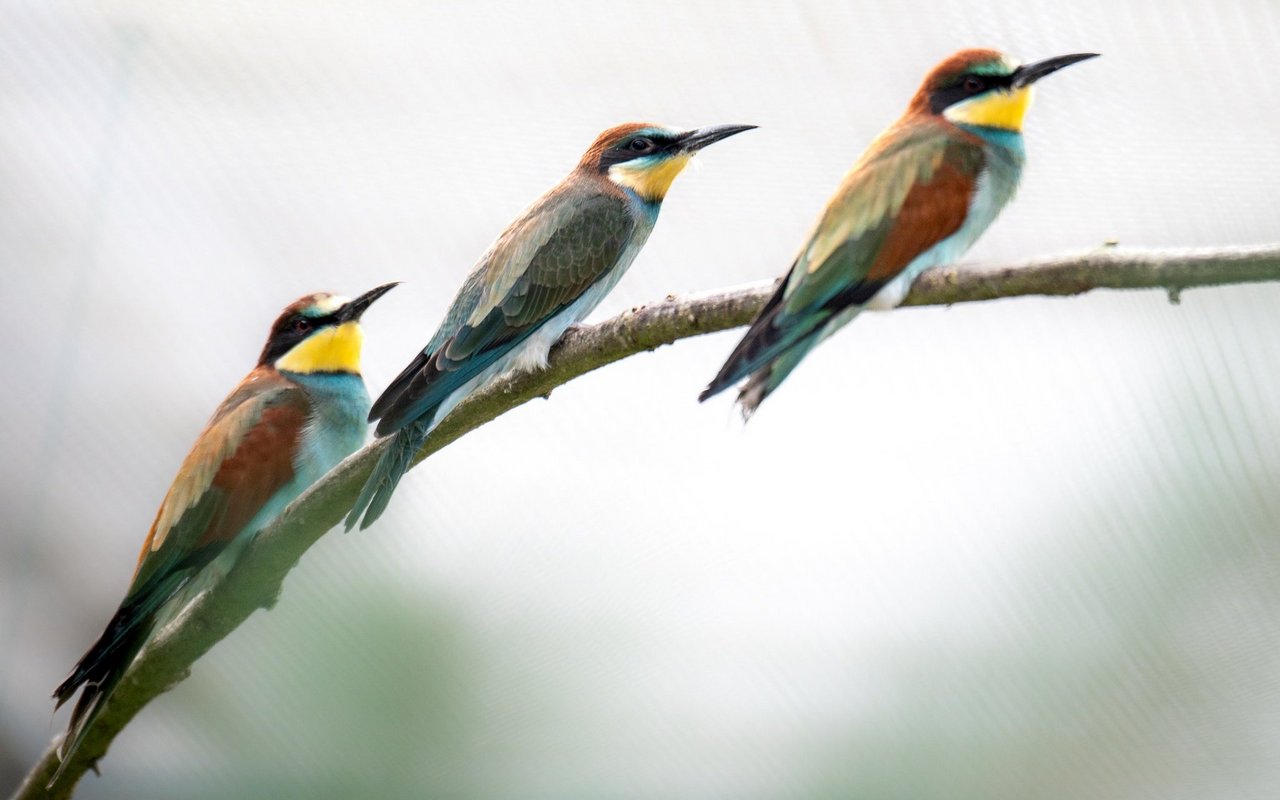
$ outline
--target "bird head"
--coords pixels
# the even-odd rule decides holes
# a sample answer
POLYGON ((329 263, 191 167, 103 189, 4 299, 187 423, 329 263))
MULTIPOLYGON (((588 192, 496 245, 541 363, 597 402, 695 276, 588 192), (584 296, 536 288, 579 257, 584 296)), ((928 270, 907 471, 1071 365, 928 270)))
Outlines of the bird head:
POLYGON ((957 52, 936 66, 929 74, 913 100, 910 110, 915 113, 938 116, 956 124, 1020 131, 1025 113, 1031 102, 1034 83, 1041 78, 1069 65, 1098 56, 1094 53, 1083 53, 1060 56, 1028 64, 1020 64, 1014 59, 998 51, 989 49, 968 49, 957 52))
POLYGON ((259 360, 259 366, 273 366, 279 370, 302 374, 325 373, 344 373, 359 374, 363 333, 359 323, 361 316, 371 304, 398 284, 394 282, 374 288, 354 299, 325 293, 307 295, 289 305, 275 322, 259 360))
POLYGON ((629 123, 609 129, 600 134, 579 163, 579 168, 603 175, 621 188, 633 192, 646 202, 661 203, 676 177, 700 149, 733 135, 757 127, 752 125, 721 125, 682 131, 648 123, 629 123))

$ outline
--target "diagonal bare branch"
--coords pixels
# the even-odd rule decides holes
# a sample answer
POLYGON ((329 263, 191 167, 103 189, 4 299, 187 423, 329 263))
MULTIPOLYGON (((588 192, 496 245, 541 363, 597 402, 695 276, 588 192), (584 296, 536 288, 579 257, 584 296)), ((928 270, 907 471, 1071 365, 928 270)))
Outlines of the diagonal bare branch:
MULTIPOLYGON (((377 441, 344 461, 294 502, 272 525, 264 529, 226 581, 201 597, 139 656, 56 787, 44 788, 58 765, 52 744, 36 762, 13 798, 69 798, 79 778, 101 758, 115 737, 147 703, 188 676, 193 662, 248 618, 258 608, 274 605, 285 577, 305 551, 345 516, 382 449, 377 441)), ((1202 250, 1132 250, 1112 248, 997 267, 956 266, 927 271, 914 285, 905 305, 943 305, 1031 295, 1070 296, 1096 289, 1165 289, 1176 303, 1180 291, 1189 288, 1280 280, 1280 245, 1202 250)), ((464 402, 434 431, 418 458, 418 462, 474 429, 524 403, 597 368, 678 340, 747 324, 766 301, 774 284, 770 282, 691 297, 669 297, 662 302, 635 308, 597 325, 571 329, 552 351, 549 367, 542 372, 506 377, 464 402)), ((699 387, 690 386, 690 403, 699 387)), ((708 364, 708 377, 718 364, 708 364)))

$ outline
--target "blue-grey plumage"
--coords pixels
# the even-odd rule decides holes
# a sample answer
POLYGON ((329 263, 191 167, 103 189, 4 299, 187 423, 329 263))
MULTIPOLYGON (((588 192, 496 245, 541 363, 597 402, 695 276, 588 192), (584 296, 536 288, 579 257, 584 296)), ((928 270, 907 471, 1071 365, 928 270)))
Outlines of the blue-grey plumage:
POLYGON ((310 294, 289 305, 275 322, 257 365, 220 405, 186 457, 155 517, 126 596, 102 634, 53 694, 59 708, 83 687, 58 752, 61 762, 49 785, 58 781, 128 668, 155 632, 232 567, 248 542, 306 488, 364 443, 370 400, 359 371, 363 335, 359 320, 366 309, 396 284, 385 284, 353 300, 328 294, 310 294))
POLYGON ((812 349, 866 308, 891 308, 901 303, 921 271, 959 258, 989 226, 1016 191, 1024 160, 1021 126, 1035 80, 1094 54, 1068 55, 1022 66, 994 50, 972 49, 953 54, 930 73, 902 117, 878 137, 848 173, 798 255, 786 277, 699 399, 706 399, 745 379, 737 400, 748 418, 812 349))
POLYGON ((378 421, 377 434, 394 438, 375 467, 346 521, 348 531, 360 520, 363 529, 378 518, 430 431, 462 400, 504 372, 542 368, 552 346, 570 326, 584 319, 618 282, 648 238, 670 185, 695 153, 703 147, 755 126, 716 126, 683 132, 648 123, 629 123, 602 132, 565 180, 537 200, 499 236, 468 276, 432 340, 375 402, 369 419, 378 421))

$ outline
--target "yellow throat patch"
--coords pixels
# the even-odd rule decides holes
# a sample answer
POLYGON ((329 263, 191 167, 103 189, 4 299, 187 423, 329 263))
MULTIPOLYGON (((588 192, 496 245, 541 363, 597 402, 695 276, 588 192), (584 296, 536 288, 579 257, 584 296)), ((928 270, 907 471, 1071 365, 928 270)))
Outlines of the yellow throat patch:
POLYGON ((352 321, 318 331, 294 347, 275 362, 275 367, 279 370, 303 374, 327 372, 342 372, 359 374, 363 332, 358 322, 352 321))
POLYGON ((944 110, 943 117, 954 123, 996 128, 1014 131, 1021 131, 1024 117, 1031 103, 1033 96, 1033 87, 1026 86, 1012 91, 994 91, 954 105, 944 110))
POLYGON ((691 156, 687 154, 679 154, 662 159, 654 164, 642 165, 625 162, 610 167, 607 174, 614 183, 633 191, 646 201, 661 201, 669 189, 675 179, 691 160, 691 156))

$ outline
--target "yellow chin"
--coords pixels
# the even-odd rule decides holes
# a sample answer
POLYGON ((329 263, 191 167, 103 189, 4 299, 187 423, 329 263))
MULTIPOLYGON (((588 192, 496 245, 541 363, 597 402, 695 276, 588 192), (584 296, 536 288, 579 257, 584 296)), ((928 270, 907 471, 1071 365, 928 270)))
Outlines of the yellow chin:
POLYGON ((994 91, 949 107, 943 112, 943 116, 953 123, 1004 129, 1014 131, 1021 131, 1024 117, 1033 97, 1032 87, 1028 86, 1011 91, 994 91))
POLYGON ((360 373, 360 361, 363 338, 363 332, 358 322, 352 321, 316 332, 293 348, 274 363, 278 370, 304 374, 330 372, 360 373))
POLYGON ((675 179, 690 161, 691 156, 687 154, 678 154, 663 159, 657 163, 646 167, 626 162, 609 167, 608 175, 615 184, 630 189, 647 201, 662 201, 675 179))

